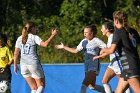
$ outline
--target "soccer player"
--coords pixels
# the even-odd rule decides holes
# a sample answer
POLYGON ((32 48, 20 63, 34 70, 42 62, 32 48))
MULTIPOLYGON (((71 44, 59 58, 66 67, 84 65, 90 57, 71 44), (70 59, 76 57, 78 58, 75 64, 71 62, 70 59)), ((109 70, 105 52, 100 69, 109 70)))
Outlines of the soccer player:
MULTIPOLYGON (((110 64, 109 64, 107 69, 106 70, 104 75, 103 78, 102 82, 105 89, 105 92, 108 93, 112 93, 112 90, 110 85, 109 82, 114 76, 117 76, 118 77, 118 81, 119 80, 121 72, 122 72, 122 67, 120 61, 121 61, 119 57, 119 55, 116 50, 115 52, 109 55, 110 59, 110 64)), ((109 48, 111 45, 113 37, 114 27, 113 23, 111 22, 105 22, 102 26, 101 30, 103 35, 104 35, 108 37, 107 47, 109 48)), ((98 58, 101 58, 106 56, 106 54, 102 55, 104 54, 97 56, 96 56, 93 58, 94 60, 98 58)), ((126 93, 131 93, 130 89, 128 88, 126 91, 126 93)))
POLYGON ((10 67, 13 62, 13 53, 12 52, 7 45, 7 38, 5 34, 0 34, 0 93, 12 93, 10 92, 11 88, 10 90, 11 78, 12 76, 10 67))
POLYGON ((43 41, 42 40, 38 35, 37 37, 37 30, 38 32, 37 28, 33 22, 29 21, 28 21, 25 26, 24 28, 23 26, 22 34, 23 35, 19 36, 16 42, 14 56, 14 70, 17 75, 17 71, 18 69, 17 64, 19 53, 21 54, 20 62, 21 72, 21 73, 29 85, 31 89, 31 93, 43 93, 43 92, 45 85, 45 79, 43 70, 39 59, 37 53, 37 45, 39 45, 43 47, 47 47, 50 42, 57 33, 57 29, 52 29, 52 31, 51 36, 47 39, 49 40, 43 41))
POLYGON ((81 41, 77 47, 78 48, 71 48, 66 46, 65 47, 63 43, 59 44, 61 45, 56 45, 56 48, 59 49, 63 49, 69 52, 73 53, 77 53, 82 50, 84 50, 85 61, 84 66, 85 64, 85 75, 84 79, 82 83, 81 89, 81 93, 86 93, 86 90, 88 86, 90 89, 95 90, 99 92, 105 93, 104 90, 104 88, 102 86, 95 84, 96 80, 96 76, 98 75, 100 67, 100 63, 99 59, 97 59, 93 61, 93 57, 99 54, 100 48, 105 48, 106 46, 106 45, 103 41, 96 37, 97 31, 97 30, 95 25, 89 25, 84 28, 84 36, 85 38, 81 41))
POLYGON ((127 21, 127 14, 124 12, 120 10, 121 11, 115 11, 113 14, 114 24, 116 28, 116 30, 113 35, 113 39, 112 42, 111 47, 102 49, 100 53, 103 54, 103 53, 110 54, 114 53, 116 49, 118 53, 121 61, 122 68, 123 68, 120 79, 119 80, 118 85, 116 91, 116 93, 124 93, 124 92, 129 86, 130 85, 134 91, 136 93, 140 93, 140 61, 139 56, 137 50, 136 39, 132 37, 136 34, 131 32, 130 33, 129 27, 127 21))

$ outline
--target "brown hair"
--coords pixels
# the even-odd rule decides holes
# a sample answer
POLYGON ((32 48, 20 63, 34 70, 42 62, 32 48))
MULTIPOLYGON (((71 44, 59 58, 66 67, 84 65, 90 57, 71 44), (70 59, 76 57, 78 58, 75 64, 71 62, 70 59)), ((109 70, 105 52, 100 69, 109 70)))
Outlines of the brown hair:
POLYGON ((25 44, 26 44, 28 37, 28 33, 32 33, 32 28, 36 26, 35 25, 33 22, 29 21, 28 21, 25 26, 24 28, 23 26, 22 33, 22 43, 25 44))
POLYGON ((123 27, 126 31, 127 30, 128 24, 127 25, 128 20, 128 16, 127 15, 124 11, 120 10, 119 11, 115 11, 113 14, 113 18, 118 20, 119 22, 122 26, 122 29, 123 27))
POLYGON ((93 35, 96 36, 97 32, 97 30, 96 25, 92 24, 85 27, 86 28, 90 28, 91 30, 92 33, 93 31, 93 35))
POLYGON ((114 26, 112 22, 106 22, 102 24, 104 25, 106 29, 108 29, 110 33, 113 33, 114 31, 114 26))

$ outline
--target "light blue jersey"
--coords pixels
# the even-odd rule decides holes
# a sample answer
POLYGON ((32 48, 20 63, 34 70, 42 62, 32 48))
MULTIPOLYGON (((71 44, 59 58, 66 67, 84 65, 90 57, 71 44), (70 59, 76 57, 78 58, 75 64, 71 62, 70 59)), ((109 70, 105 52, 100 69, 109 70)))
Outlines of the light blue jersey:
POLYGON ((101 48, 105 48, 106 46, 106 45, 103 41, 98 38, 94 37, 96 38, 94 38, 91 40, 90 41, 86 39, 83 39, 77 47, 78 52, 79 51, 84 50, 85 62, 85 72, 92 70, 97 72, 98 73, 99 72, 100 64, 99 59, 93 61, 93 58, 96 54, 96 56, 99 55, 100 50, 101 48))
POLYGON ((24 44, 26 45, 22 44, 22 36, 21 36, 17 39, 15 47, 18 48, 20 48, 21 52, 20 66, 21 65, 35 65, 40 64, 39 59, 37 53, 37 45, 40 45, 41 40, 42 42, 41 38, 36 35, 30 34, 28 34, 28 38, 26 44, 24 44))

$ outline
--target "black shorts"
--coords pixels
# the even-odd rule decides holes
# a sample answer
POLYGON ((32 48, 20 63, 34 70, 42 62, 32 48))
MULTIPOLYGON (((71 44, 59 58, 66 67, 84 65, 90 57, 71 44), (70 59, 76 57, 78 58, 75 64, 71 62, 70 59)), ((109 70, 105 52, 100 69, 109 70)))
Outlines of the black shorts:
MULTIPOLYGON (((11 78, 12 76, 10 66, 7 66, 5 69, 4 67, 4 72, 0 73, 0 81, 5 80, 11 83, 11 78)), ((3 69, 3 68, 0 68, 0 70, 3 69)))
POLYGON ((125 79, 123 80, 126 80, 130 78, 136 77, 140 77, 140 70, 136 69, 130 70, 129 68, 128 70, 124 70, 121 74, 121 77, 125 79))

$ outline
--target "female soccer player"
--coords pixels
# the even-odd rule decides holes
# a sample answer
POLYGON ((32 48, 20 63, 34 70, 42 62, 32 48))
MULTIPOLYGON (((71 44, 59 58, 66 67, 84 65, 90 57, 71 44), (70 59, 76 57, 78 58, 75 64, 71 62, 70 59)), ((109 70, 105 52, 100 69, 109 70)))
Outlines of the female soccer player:
POLYGON ((7 38, 5 34, 0 34, 0 84, 6 83, 5 84, 7 85, 5 86, 0 85, 1 86, 0 89, 0 93, 10 93, 10 88, 11 78, 12 76, 10 67, 13 62, 13 53, 12 52, 7 45, 7 38))
MULTIPOLYGON (((120 76, 120 75, 122 71, 122 69, 120 61, 119 54, 115 51, 114 53, 109 55, 110 57, 110 64, 109 64, 107 69, 106 70, 104 75, 103 78, 102 82, 105 89, 105 92, 108 93, 112 93, 112 90, 110 85, 109 82, 115 75, 118 77, 119 80, 120 76)), ((114 27, 113 23, 111 22, 105 22, 102 26, 101 30, 103 35, 106 35, 108 38, 107 47, 109 48, 111 45, 113 37, 114 27)), ((104 57, 107 55, 101 55, 100 56, 96 56, 92 59, 96 60, 95 59, 104 57)), ((130 89, 128 88, 126 91, 126 93, 130 93, 130 89)))
POLYGON ((140 93, 140 61, 136 46, 136 40, 137 39, 133 38, 132 33, 130 33, 127 22, 127 14, 122 11, 115 11, 113 14, 114 24, 117 29, 114 33, 112 43, 110 48, 105 48, 101 50, 101 54, 104 53, 111 54, 115 52, 113 51, 117 50, 118 53, 121 61, 122 68, 123 68, 116 91, 116 93, 124 93, 124 92, 128 87, 130 85, 134 91, 136 93, 140 93))
POLYGON ((52 33, 48 40, 44 41, 42 41, 40 37, 36 35, 37 33, 37 29, 34 23, 30 21, 28 21, 25 26, 24 28, 23 26, 22 34, 23 35, 19 36, 16 42, 14 56, 14 70, 17 75, 17 69, 18 71, 17 65, 18 57, 20 52, 21 56, 20 61, 21 73, 29 85, 31 89, 31 93, 43 93, 43 92, 45 85, 45 79, 43 70, 39 59, 37 53, 37 45, 39 45, 43 47, 47 47, 50 42, 57 33, 57 30, 55 29, 52 30, 52 33))
POLYGON ((81 93, 86 93, 86 88, 89 86, 90 89, 99 91, 100 92, 104 93, 104 88, 102 86, 98 85, 95 84, 96 80, 96 76, 98 75, 99 71, 100 64, 99 59, 97 59, 93 61, 93 57, 99 53, 100 49, 101 48, 105 48, 106 46, 106 45, 103 41, 96 37, 97 31, 96 26, 94 25, 89 25, 84 28, 84 37, 85 37, 80 43, 77 47, 78 48, 71 48, 63 45, 63 43, 59 44, 61 45, 56 45, 56 48, 59 49, 63 49, 67 51, 72 53, 76 53, 82 50, 84 50, 85 62, 85 77, 82 83, 81 89, 81 93))

